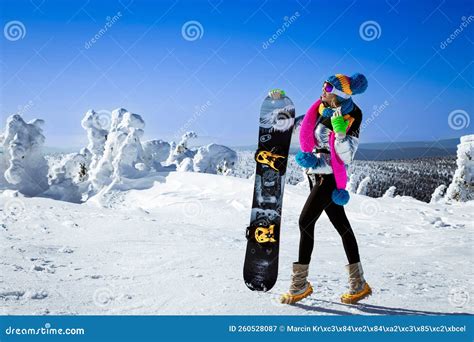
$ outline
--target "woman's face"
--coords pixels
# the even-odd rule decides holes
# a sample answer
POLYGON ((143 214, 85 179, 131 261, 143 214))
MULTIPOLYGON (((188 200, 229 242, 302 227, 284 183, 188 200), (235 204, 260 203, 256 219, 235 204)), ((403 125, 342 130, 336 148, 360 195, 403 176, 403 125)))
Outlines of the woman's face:
POLYGON ((321 98, 321 100, 327 103, 331 104, 336 102, 336 95, 335 95, 331 93, 327 93, 324 89, 324 86, 323 88, 321 98))

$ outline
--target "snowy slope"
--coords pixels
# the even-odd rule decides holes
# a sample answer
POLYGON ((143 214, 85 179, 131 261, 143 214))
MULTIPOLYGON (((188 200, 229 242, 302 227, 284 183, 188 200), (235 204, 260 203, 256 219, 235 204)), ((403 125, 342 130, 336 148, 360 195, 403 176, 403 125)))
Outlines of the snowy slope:
POLYGON ((319 314, 409 314, 474 313, 472 301, 473 275, 473 202, 450 204, 428 204, 408 198, 370 198, 354 194, 347 207, 348 215, 358 238, 367 279, 375 292, 363 305, 351 306, 340 304, 338 298, 346 287, 345 258, 340 239, 324 214, 317 224, 317 238, 309 278, 315 286, 315 294, 295 306, 280 305, 276 299, 289 285, 291 263, 297 257, 298 237, 298 216, 309 190, 300 187, 287 185, 283 213, 279 281, 269 293, 256 293, 247 289, 242 279, 242 267, 246 242, 244 232, 249 219, 253 180, 204 174, 171 172, 155 178, 155 182, 147 189, 108 193, 81 205, 40 198, 13 197, 8 191, 0 195, 0 234, 1 256, 0 288, 1 314, 319 314))

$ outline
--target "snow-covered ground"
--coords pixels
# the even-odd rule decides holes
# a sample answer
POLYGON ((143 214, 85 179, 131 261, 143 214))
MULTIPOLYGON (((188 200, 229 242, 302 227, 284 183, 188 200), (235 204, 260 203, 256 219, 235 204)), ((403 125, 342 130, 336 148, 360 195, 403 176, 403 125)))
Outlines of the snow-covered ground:
POLYGON ((286 185, 282 226, 279 281, 269 293, 257 293, 247 289, 241 276, 246 243, 244 234, 249 218, 253 180, 198 173, 161 173, 150 188, 100 194, 81 205, 44 198, 13 197, 13 192, 8 190, 0 194, 0 302, 0 314, 274 314, 419 314, 474 313, 472 301, 473 278, 473 202, 429 204, 405 197, 375 199, 353 194, 346 210, 357 236, 367 279, 375 292, 364 304, 353 306, 339 304, 339 295, 346 289, 345 257, 339 236, 323 214, 316 226, 316 243, 309 277, 315 288, 315 294, 294 306, 280 305, 277 298, 289 285, 291 265, 297 256, 298 240, 298 216, 308 193, 305 187, 286 185))

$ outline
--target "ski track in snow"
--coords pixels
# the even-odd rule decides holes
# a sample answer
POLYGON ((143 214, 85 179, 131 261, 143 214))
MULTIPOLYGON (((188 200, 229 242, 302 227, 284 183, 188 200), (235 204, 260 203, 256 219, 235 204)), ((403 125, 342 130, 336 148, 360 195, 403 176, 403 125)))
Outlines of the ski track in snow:
POLYGON ((345 256, 339 236, 323 213, 316 227, 316 238, 309 278, 316 290, 312 296, 292 306, 278 304, 278 298, 289 286, 292 262, 296 259, 299 239, 298 216, 308 193, 308 189, 287 185, 284 200, 281 238, 279 278, 275 287, 266 293, 253 292, 247 289, 241 277, 246 243, 245 228, 249 222, 253 180, 204 174, 172 172, 148 189, 130 191, 108 195, 100 200, 107 208, 98 207, 96 200, 80 205, 43 198, 12 198, 5 193, 0 196, 0 237, 1 241, 0 314, 211 314, 305 315, 402 314, 432 315, 455 313, 474 313, 472 302, 473 274, 473 203, 447 204, 428 204, 409 198, 371 198, 354 194, 347 207, 348 216, 357 237, 367 280, 373 288, 373 295, 359 305, 351 306, 339 303, 339 296, 346 289, 345 256))

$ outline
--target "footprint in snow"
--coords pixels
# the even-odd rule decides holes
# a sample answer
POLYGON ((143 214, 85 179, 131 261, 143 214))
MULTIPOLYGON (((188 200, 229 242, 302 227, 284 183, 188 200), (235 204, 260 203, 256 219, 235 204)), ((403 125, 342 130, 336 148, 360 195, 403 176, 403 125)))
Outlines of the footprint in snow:
POLYGON ((52 268, 48 266, 38 265, 34 265, 31 267, 31 271, 44 272, 51 273, 55 273, 55 270, 52 268))
POLYGON ((99 279, 103 277, 102 275, 86 275, 86 277, 93 279, 99 279))
POLYGON ((24 296, 25 292, 26 291, 16 290, 0 290, 0 299, 9 300, 18 300, 24 296))
POLYGON ((67 220, 63 222, 62 221, 62 225, 66 227, 72 228, 76 228, 80 226, 76 223, 72 221, 68 220, 67 220))
POLYGON ((73 253, 74 251, 74 250, 68 247, 65 246, 59 249, 58 250, 59 253, 73 253))
POLYGON ((48 295, 47 291, 43 290, 29 290, 25 293, 25 297, 32 299, 40 300, 45 298, 49 296, 48 295))

